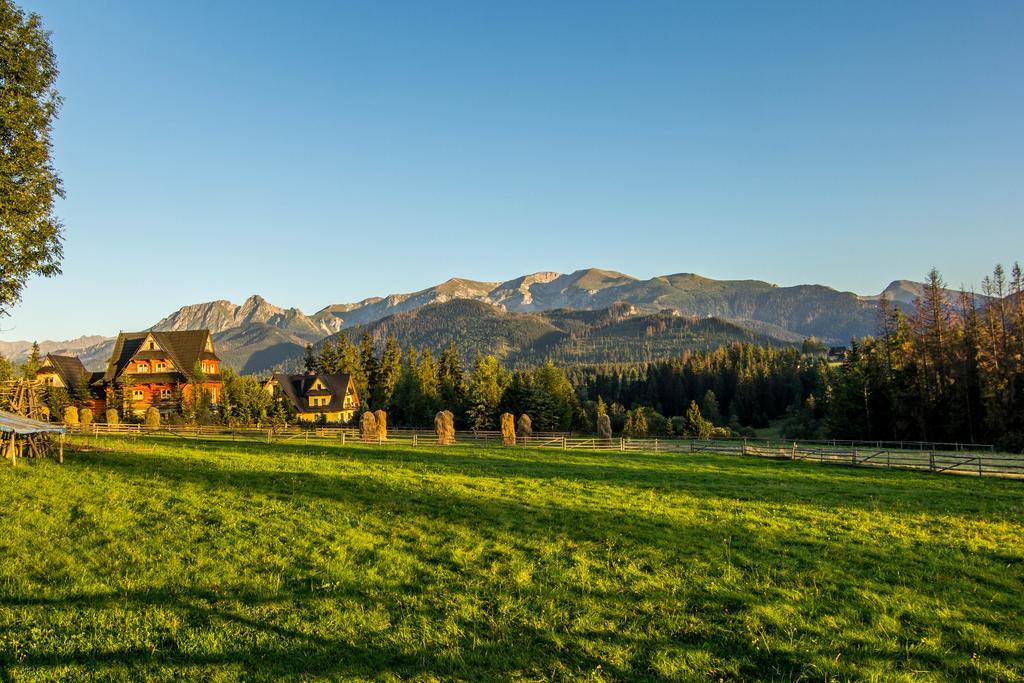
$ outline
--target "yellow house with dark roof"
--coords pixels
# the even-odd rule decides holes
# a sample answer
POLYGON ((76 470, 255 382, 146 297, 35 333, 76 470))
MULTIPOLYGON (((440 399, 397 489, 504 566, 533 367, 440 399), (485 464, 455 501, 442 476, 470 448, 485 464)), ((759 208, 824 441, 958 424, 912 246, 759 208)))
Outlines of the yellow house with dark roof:
POLYGON ((318 373, 297 375, 275 374, 264 384, 264 389, 274 396, 290 402, 294 407, 299 420, 305 422, 314 422, 321 420, 330 423, 346 423, 351 420, 359 405, 359 398, 350 375, 346 373, 318 373))

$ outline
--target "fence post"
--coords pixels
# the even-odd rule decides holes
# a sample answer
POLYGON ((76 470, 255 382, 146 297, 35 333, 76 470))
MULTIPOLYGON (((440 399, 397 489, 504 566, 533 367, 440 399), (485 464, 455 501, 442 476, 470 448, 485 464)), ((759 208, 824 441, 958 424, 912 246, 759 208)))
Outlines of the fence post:
POLYGON ((567 446, 566 441, 566 437, 564 436, 562 436, 562 449, 565 450, 566 450, 567 446))
POLYGON ((412 436, 412 446, 415 447, 417 446, 417 434, 414 433, 412 436))
POLYGON ((620 437, 620 451, 623 452, 625 451, 625 441, 624 437, 620 437))
POLYGON ((272 435, 272 430, 268 428, 267 433, 267 444, 271 443, 272 435))
POLYGON ((853 448, 851 452, 851 459, 852 465, 856 466, 857 464, 857 453, 856 448, 853 448))
POLYGON ((931 471, 935 471, 935 465, 934 452, 930 451, 929 454, 929 466, 931 471))

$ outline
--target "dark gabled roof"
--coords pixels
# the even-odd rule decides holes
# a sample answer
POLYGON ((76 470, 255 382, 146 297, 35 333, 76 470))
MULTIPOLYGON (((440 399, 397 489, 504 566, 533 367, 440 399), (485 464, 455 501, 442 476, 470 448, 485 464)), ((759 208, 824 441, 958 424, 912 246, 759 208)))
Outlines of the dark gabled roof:
MULTIPOLYGON (((66 387, 73 390, 79 386, 84 376, 87 379, 91 376, 77 356, 66 356, 51 354, 47 354, 43 360, 49 359, 54 369, 66 387)), ((50 368, 42 367, 36 373, 43 372, 50 368)))
POLYGON ((216 354, 206 351, 206 344, 210 334, 208 329, 197 330, 120 333, 115 343, 107 369, 103 377, 103 382, 113 382, 122 374, 130 361, 138 354, 145 354, 144 359, 152 358, 152 351, 140 349, 147 336, 152 335, 155 341, 174 365, 176 370, 187 378, 191 378, 194 366, 199 360, 219 360, 216 354))
POLYGON ((332 374, 319 373, 294 375, 282 374, 274 374, 271 379, 277 383, 283 393, 295 406, 299 413, 315 413, 336 412, 344 410, 344 398, 350 382, 350 375, 346 373, 338 373, 332 374), (327 406, 310 407, 307 400, 309 396, 323 396, 329 394, 332 399, 327 406), (318 378, 323 383, 327 391, 311 389, 318 378))

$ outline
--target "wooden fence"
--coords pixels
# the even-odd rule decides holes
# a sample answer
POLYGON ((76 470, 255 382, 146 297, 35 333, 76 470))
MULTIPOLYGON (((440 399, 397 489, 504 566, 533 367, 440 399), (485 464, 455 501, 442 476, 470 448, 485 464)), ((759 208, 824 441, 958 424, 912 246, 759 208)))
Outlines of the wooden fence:
MULTIPOLYGON (((679 438, 605 438, 557 433, 536 433, 531 436, 517 438, 517 447, 550 448, 566 450, 613 451, 628 453, 705 453, 815 462, 825 464, 925 471, 929 472, 1017 478, 1024 478, 1024 455, 999 454, 986 447, 979 451, 929 449, 903 448, 839 445, 832 442, 785 442, 743 439, 700 440, 679 438)), ((298 443, 367 444, 414 447, 437 444, 434 431, 397 429, 388 431, 386 440, 362 440, 357 429, 336 427, 267 429, 214 426, 164 426, 155 429, 136 424, 111 425, 95 423, 87 427, 69 426, 69 431, 76 439, 97 441, 104 435, 194 440, 240 441, 272 443, 298 443)), ((502 434, 496 431, 458 431, 455 445, 476 444, 501 445, 502 434)))

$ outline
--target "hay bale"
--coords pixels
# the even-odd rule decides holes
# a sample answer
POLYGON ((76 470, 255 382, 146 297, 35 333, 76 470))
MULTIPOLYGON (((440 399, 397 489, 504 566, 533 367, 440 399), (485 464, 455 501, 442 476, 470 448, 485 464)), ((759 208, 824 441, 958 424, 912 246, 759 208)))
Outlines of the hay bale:
POLYGON ((514 446, 516 443, 515 420, 514 416, 510 413, 505 412, 501 416, 501 428, 503 444, 507 446, 514 446))
POLYGON ((79 420, 78 409, 74 406, 68 406, 64 412, 64 423, 68 425, 79 425, 79 420))
POLYGON ((437 437, 437 441, 439 445, 448 445, 454 443, 455 439, 454 416, 451 411, 445 410, 437 413, 435 417, 435 429, 437 437))
POLYGON ((602 414, 597 416, 597 431, 599 436, 604 439, 610 440, 612 437, 612 432, 610 419, 607 414, 602 414))
POLYGON ((84 428, 88 428, 91 424, 93 420, 93 414, 91 409, 87 408, 83 408, 79 414, 79 419, 80 425, 84 428))
POLYGON ((521 414, 517 422, 517 436, 520 438, 527 438, 532 436, 532 421, 528 414, 521 414))
POLYGON ((161 416, 158 409, 154 407, 150 407, 146 412, 145 417, 145 425, 147 429, 159 429, 161 425, 161 416))
POLYGON ((366 411, 362 413, 360 421, 360 436, 362 441, 367 443, 376 442, 378 438, 378 428, 376 419, 374 413, 366 411))
POLYGON ((117 410, 113 408, 106 409, 105 415, 106 423, 109 425, 118 425, 120 421, 119 416, 117 410))
POLYGON ((378 409, 373 413, 376 420, 377 432, 378 439, 381 441, 387 441, 387 413, 383 410, 378 409))

